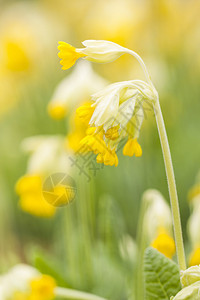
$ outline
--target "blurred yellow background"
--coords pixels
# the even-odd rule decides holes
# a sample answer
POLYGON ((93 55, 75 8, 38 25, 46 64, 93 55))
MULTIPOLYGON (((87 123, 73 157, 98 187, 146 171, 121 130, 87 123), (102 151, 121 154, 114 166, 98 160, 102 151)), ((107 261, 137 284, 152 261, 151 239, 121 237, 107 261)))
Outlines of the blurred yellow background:
MULTIPOLYGON (((168 190, 160 144, 153 112, 147 112, 140 141, 144 153, 140 159, 120 156, 118 167, 104 167, 92 175, 92 179, 88 182, 86 176, 70 174, 76 179, 77 193, 75 200, 69 206, 58 208, 51 218, 41 218, 23 211, 19 204, 19 198, 16 193, 15 186, 18 179, 26 173, 29 157, 22 149, 22 141, 26 138, 34 136, 60 136, 64 138, 73 131, 74 95, 69 100, 69 111, 63 119, 54 121, 48 113, 48 105, 60 81, 67 76, 71 76, 73 70, 62 71, 59 62, 57 46, 60 39, 80 48, 81 42, 87 39, 102 39, 112 41, 136 51, 144 60, 159 93, 173 159, 179 197, 185 244, 190 252, 186 229, 189 212, 187 197, 189 190, 193 184, 200 167, 200 141, 199 137, 200 125, 199 117, 200 105, 200 55, 199 48, 200 26, 200 2, 196 0, 94 0, 56 0, 0 1, 0 8, 0 199, 0 271, 4 271, 14 264, 20 262, 35 263, 38 268, 53 273, 61 284, 94 292, 116 299, 124 299, 127 293, 126 286, 133 276, 134 268, 130 270, 130 265, 118 260, 119 252, 118 242, 128 236, 134 241, 136 237, 141 195, 148 188, 157 188, 168 200, 168 190), (124 270, 129 270, 129 277, 124 279, 124 270), (107 279, 101 275, 107 273, 107 279)), ((144 79, 137 61, 126 55, 114 62, 106 65, 93 64, 92 68, 106 83, 137 78, 144 79)), ((89 94, 83 94, 79 102, 89 101, 89 94)), ((134 252, 134 243, 130 246, 134 252)), ((49 163, 53 160, 49 155, 49 163)))

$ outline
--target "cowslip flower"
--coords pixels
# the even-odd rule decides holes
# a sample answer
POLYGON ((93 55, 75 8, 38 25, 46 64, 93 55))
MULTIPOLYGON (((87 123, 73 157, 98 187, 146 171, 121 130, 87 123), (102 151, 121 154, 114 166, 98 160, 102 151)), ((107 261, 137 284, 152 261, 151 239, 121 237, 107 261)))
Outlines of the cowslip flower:
POLYGON ((168 183, 173 219, 175 238, 176 238, 178 262, 181 270, 186 268, 185 257, 179 211, 178 199, 170 150, 162 113, 160 106, 158 94, 151 80, 147 69, 141 57, 135 52, 129 49, 108 41, 97 41, 93 40, 84 42, 85 48, 77 49, 68 44, 61 42, 59 46, 61 62, 64 70, 72 66, 78 58, 82 58, 101 63, 110 62, 116 59, 126 53, 131 55, 136 58, 143 70, 147 81, 128 81, 109 86, 107 89, 93 96, 93 103, 88 111, 89 115, 94 105, 95 109, 89 122, 90 127, 89 132, 82 142, 82 145, 97 154, 97 162, 107 165, 118 166, 118 158, 116 152, 118 146, 122 139, 129 138, 123 150, 123 154, 131 156, 133 155, 142 156, 141 146, 137 142, 138 133, 142 123, 140 120, 138 128, 132 125, 133 118, 137 117, 135 104, 140 104, 138 110, 143 111, 141 119, 143 119, 145 105, 143 105, 145 101, 151 104, 154 111, 160 139, 163 155, 168 183))
MULTIPOLYGON (((22 147, 25 152, 31 153, 30 157, 28 161, 27 170, 25 175, 20 178, 16 184, 16 193, 20 196, 19 203, 22 210, 36 216, 43 217, 51 217, 56 213, 56 208, 50 204, 44 199, 43 194, 43 184, 46 178, 50 175, 57 172, 61 172, 66 173, 67 169, 69 172, 69 160, 68 155, 65 149, 65 141, 64 137, 56 136, 36 136, 28 138, 23 141, 22 147)), ((51 191, 57 196, 60 197, 63 192, 62 185, 59 189, 58 185, 56 189, 51 191)))
POLYGON ((16 300, 21 299, 25 300, 30 299, 30 300, 34 299, 41 300, 51 300, 55 298, 54 291, 56 287, 56 284, 54 279, 48 275, 41 274, 39 271, 32 267, 27 265, 20 264, 15 266, 5 274, 0 277, 0 290, 1 300, 8 300, 12 299, 16 300))
MULTIPOLYGON (((56 34, 56 26, 52 26, 47 15, 36 7, 36 6, 29 2, 20 2, 7 6, 2 10, 0 24, 1 31, 0 34, 0 65, 3 71, 11 75, 24 74, 29 78, 41 69, 44 64, 44 57, 49 57, 53 52, 54 37, 56 34), (40 64, 36 63, 40 60, 40 64)), ((23 85, 24 83, 24 76, 23 78, 23 85)))
MULTIPOLYGON (((84 147, 89 151, 93 152, 97 155, 96 162, 108 165, 118 165, 118 158, 116 153, 119 143, 127 139, 122 153, 127 156, 133 156, 140 157, 142 154, 142 149, 138 141, 140 131, 144 118, 144 107, 147 102, 151 104, 156 100, 157 93, 151 83, 138 80, 132 80, 115 83, 110 85, 91 96, 91 105, 83 105, 77 109, 77 114, 84 122, 88 124, 88 129, 85 136, 80 143, 80 147, 84 147)), ((62 58, 61 63, 64 69, 72 66, 76 59, 82 57, 85 59, 101 63, 104 62, 110 62, 116 59, 123 54, 130 53, 134 55, 141 64, 141 59, 135 52, 108 41, 96 41, 92 40, 83 42, 86 48, 81 49, 77 49, 64 43, 60 44, 58 48, 60 50, 59 57, 62 58), (73 53, 75 53, 74 59, 72 59, 73 53)), ((142 65, 146 73, 144 65, 142 65)))
POLYGON ((170 259, 175 253, 175 244, 174 240, 172 236, 172 219, 171 212, 169 206, 164 198, 160 192, 156 190, 147 190, 143 195, 143 202, 146 208, 144 216, 144 231, 146 234, 147 239, 151 246, 156 249, 170 259))
POLYGON ((71 68, 75 63, 77 59, 82 58, 94 62, 103 63, 112 62, 126 52, 125 48, 122 47, 117 44, 114 43, 109 41, 99 40, 87 40, 82 43, 85 47, 83 48, 76 48, 67 43, 61 41, 59 44, 58 48, 60 51, 58 55, 61 60, 60 62, 62 66, 62 69, 65 70, 71 68))
POLYGON ((200 234, 199 230, 200 222, 199 216, 200 212, 200 196, 198 195, 193 198, 193 205, 192 203, 193 208, 192 213, 188 221, 188 233, 192 248, 192 250, 189 257, 189 265, 192 266, 200 264, 200 234))
POLYGON ((189 203, 191 208, 191 214, 188 221, 187 227, 189 239, 191 244, 192 250, 189 256, 189 264, 190 266, 199 265, 200 263, 200 235, 199 230, 200 222, 199 218, 200 210, 200 185, 199 174, 196 179, 196 183, 195 184, 190 190, 188 194, 189 203))
POLYGON ((49 103, 48 108, 49 115, 54 119, 60 119, 64 118, 67 114, 71 113, 77 106, 89 100, 91 94, 102 88, 107 84, 106 80, 97 74, 92 68, 90 63, 86 61, 79 61, 76 66, 73 72, 62 80, 57 86, 49 103))

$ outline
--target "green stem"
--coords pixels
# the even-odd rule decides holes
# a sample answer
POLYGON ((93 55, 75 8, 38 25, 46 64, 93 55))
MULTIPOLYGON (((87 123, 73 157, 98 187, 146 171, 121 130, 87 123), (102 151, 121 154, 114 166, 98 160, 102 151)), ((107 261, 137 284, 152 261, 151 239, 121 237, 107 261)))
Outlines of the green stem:
POLYGON ((161 144, 164 159, 165 167, 167 178, 171 205, 173 221, 175 238, 177 255, 179 267, 180 267, 180 270, 185 270, 186 268, 185 256, 183 242, 181 224, 178 199, 177 193, 174 173, 171 156, 169 145, 163 118, 158 97, 157 98, 154 108, 157 125, 161 144))
POLYGON ((146 245, 146 236, 144 230, 143 232, 144 224, 144 218, 146 210, 148 205, 147 202, 142 199, 138 223, 138 227, 136 239, 138 247, 138 251, 137 268, 136 287, 136 299, 140 300, 144 299, 144 288, 143 269, 143 258, 146 245))
POLYGON ((80 291, 65 288, 57 287, 56 287, 54 292, 57 297, 67 298, 67 299, 88 300, 105 300, 107 299, 91 294, 80 291))

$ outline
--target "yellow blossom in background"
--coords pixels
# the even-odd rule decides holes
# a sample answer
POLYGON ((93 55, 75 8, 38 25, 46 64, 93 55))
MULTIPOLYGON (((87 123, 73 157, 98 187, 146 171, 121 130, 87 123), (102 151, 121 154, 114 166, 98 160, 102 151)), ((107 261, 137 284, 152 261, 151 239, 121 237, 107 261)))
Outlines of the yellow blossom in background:
POLYGON ((14 79, 7 75, 5 75, 0 69, 0 94, 1 92, 0 101, 0 117, 2 117, 3 116, 13 108, 19 100, 19 92, 17 83, 14 79))
POLYGON ((54 291, 56 287, 56 282, 51 276, 42 274, 31 266, 19 264, 14 267, 7 273, 1 277, 1 288, 0 292, 1 300, 53 300, 55 297, 54 291))
MULTIPOLYGON (((63 172, 65 173, 69 171, 69 166, 70 162, 68 156, 69 154, 66 152, 64 144, 65 144, 64 137, 58 136, 38 136, 25 139, 22 144, 24 151, 28 152, 31 154, 28 162, 26 175, 20 178, 16 184, 16 191, 19 196, 19 204, 22 210, 36 216, 41 217, 53 217, 56 211, 55 207, 51 205, 51 201, 47 202, 43 194, 43 185, 46 178, 54 173, 59 172, 63 172)), ((57 190, 52 191, 56 198, 60 198, 57 190)))
POLYGON ((196 178, 196 182, 195 184, 190 190, 188 194, 188 198, 191 210, 191 214, 188 221, 187 228, 189 238, 191 246, 192 249, 188 259, 189 259, 189 266, 199 265, 200 263, 200 230, 199 232, 200 224, 200 186, 199 181, 200 183, 199 173, 196 178))
POLYGON ((72 73, 67 76, 58 84, 48 105, 48 111, 50 116, 54 119, 58 120, 63 118, 72 113, 79 104, 84 102, 89 101, 91 93, 93 93, 100 89, 104 87, 107 82, 104 78, 98 75, 92 68, 89 62, 83 61, 79 61, 72 72, 72 73))
POLYGON ((44 57, 43 54, 45 53, 47 58, 52 53, 53 39, 56 30, 49 21, 47 16, 33 3, 28 3, 23 2, 19 3, 15 3, 9 6, 3 11, 1 12, 0 33, 0 54, 1 69, 5 72, 15 75, 22 72, 30 75, 43 66, 43 62, 38 65, 38 60, 44 61, 44 57))
POLYGON ((39 175, 25 175, 19 179, 16 185, 16 191, 20 198, 19 203, 20 206, 22 210, 36 216, 43 217, 52 217, 55 213, 55 208, 49 204, 47 203, 42 194, 42 183, 44 179, 39 175))
POLYGON ((196 196, 200 196, 200 184, 196 184, 195 186, 191 188, 188 194, 189 201, 190 199, 192 201, 196 196))
POLYGON ((152 241, 151 246, 156 249, 167 257, 171 259, 175 253, 176 249, 174 239, 169 235, 165 229, 161 228, 159 228, 159 231, 157 237, 152 241))
POLYGON ((143 195, 143 203, 146 209, 144 214, 143 227, 144 234, 146 235, 147 243, 149 244, 167 257, 171 259, 175 253, 176 249, 174 240, 172 234, 172 218, 170 208, 166 201, 160 192, 156 190, 146 190, 143 195))
POLYGON ((194 247, 194 250, 190 253, 189 258, 189 266, 191 266, 200 265, 200 245, 197 245, 195 249, 194 247))
POLYGON ((30 300, 51 300, 55 298, 54 291, 56 284, 55 280, 51 277, 47 275, 41 275, 41 276, 30 281, 30 300))

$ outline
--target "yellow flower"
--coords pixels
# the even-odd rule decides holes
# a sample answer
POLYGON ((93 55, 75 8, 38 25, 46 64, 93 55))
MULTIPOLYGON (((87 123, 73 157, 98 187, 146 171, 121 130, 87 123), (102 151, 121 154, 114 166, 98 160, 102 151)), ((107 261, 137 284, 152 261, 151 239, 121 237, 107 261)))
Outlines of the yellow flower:
POLYGON ((189 266, 191 266, 200 265, 200 246, 197 246, 190 255, 189 260, 189 266))
POLYGON ((59 42, 58 50, 60 50, 59 54, 58 55, 62 60, 61 59, 60 63, 63 67, 61 68, 64 70, 71 68, 75 63, 78 58, 86 56, 84 54, 80 53, 77 52, 75 47, 71 46, 71 45, 64 42, 59 42))
POLYGON ((65 70, 70 68, 75 64, 76 60, 82 57, 90 61, 102 63, 109 62, 113 61, 126 52, 126 49, 116 44, 109 41, 99 40, 87 40, 82 43, 85 47, 85 48, 78 49, 64 42, 59 42, 58 50, 60 50, 59 55, 58 53, 59 58, 61 58, 60 64, 63 66, 62 69, 65 70))
POLYGON ((32 300, 51 300, 55 298, 54 291, 56 284, 55 280, 51 277, 47 275, 43 275, 38 278, 31 280, 30 285, 30 295, 29 299, 32 300))
POLYGON ((68 111, 67 107, 64 106, 60 104, 56 105, 53 105, 51 102, 48 107, 48 112, 52 119, 58 120, 62 119, 66 116, 68 111))
POLYGON ((119 126, 120 125, 109 128, 105 133, 105 136, 107 139, 114 140, 118 138, 119 136, 119 126))
POLYGON ((140 157, 142 154, 142 150, 140 145, 137 141, 137 139, 135 139, 129 138, 123 149, 123 154, 126 156, 133 156, 135 154, 136 157, 140 157))
POLYGON ((118 165, 118 158, 116 153, 114 149, 113 150, 107 149, 103 155, 103 163, 106 165, 113 166, 113 164, 116 168, 118 165))
POLYGON ((196 184, 193 188, 191 188, 188 194, 189 201, 190 200, 191 200, 195 198, 196 196, 200 196, 200 184, 196 184))
POLYGON ((36 216, 43 217, 52 217, 55 213, 55 208, 51 205, 47 203, 42 194, 42 178, 38 175, 25 175, 19 179, 16 185, 16 191, 17 193, 20 197, 19 204, 22 210, 36 216))
POLYGON ((91 118, 95 108, 93 107, 91 103, 88 103, 84 104, 85 105, 79 107, 78 109, 77 107, 76 113, 77 115, 82 121, 83 122, 88 126, 89 122, 91 118))
POLYGON ((15 188, 16 189, 16 193, 20 195, 21 194, 27 193, 31 191, 37 191, 39 189, 40 191, 42 184, 41 177, 38 175, 26 175, 22 177, 17 181, 15 188))
POLYGON ((172 218, 170 208, 168 204, 162 195, 158 190, 148 189, 150 190, 145 191, 142 198, 143 204, 145 208, 144 216, 143 221, 143 227, 144 233, 146 237, 146 241, 147 245, 151 244, 151 246, 159 251, 169 258, 172 258, 175 252, 175 243, 172 237, 172 218))
POLYGON ((156 249, 167 257, 171 259, 175 253, 175 248, 176 250, 174 239, 164 230, 166 229, 161 229, 159 234, 158 235, 153 241, 151 244, 152 247, 156 249))

